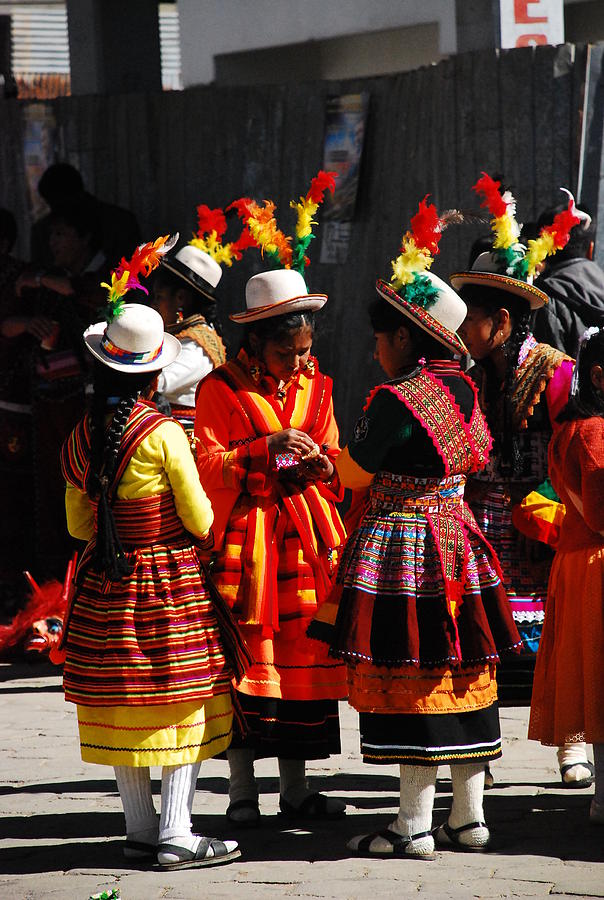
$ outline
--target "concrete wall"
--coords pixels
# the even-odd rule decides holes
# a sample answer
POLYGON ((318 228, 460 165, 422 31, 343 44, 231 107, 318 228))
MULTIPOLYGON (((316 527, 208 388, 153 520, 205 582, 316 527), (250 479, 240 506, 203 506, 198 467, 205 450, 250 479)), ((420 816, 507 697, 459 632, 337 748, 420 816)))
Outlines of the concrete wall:
MULTIPOLYGON (((215 78, 215 57, 262 49, 303 44, 310 41, 321 42, 344 37, 367 35, 429 24, 438 31, 438 45, 431 37, 426 41, 423 35, 418 45, 418 32, 411 29, 403 43, 414 56, 414 65, 428 64, 456 51, 455 0, 362 0, 234 0, 177 0, 180 18, 183 83, 185 87, 212 82, 215 78), (425 52, 418 52, 424 40, 425 52)), ((343 61, 344 45, 335 46, 340 56, 340 66, 348 75, 375 74, 396 70, 389 61, 387 68, 379 68, 383 63, 383 54, 401 57, 400 43, 395 42, 394 51, 387 47, 393 43, 393 38, 382 40, 381 53, 374 52, 374 44, 358 42, 343 61), (349 70, 356 53, 358 66, 354 73, 349 70)), ((320 79, 333 76, 314 70, 306 78, 320 79)))

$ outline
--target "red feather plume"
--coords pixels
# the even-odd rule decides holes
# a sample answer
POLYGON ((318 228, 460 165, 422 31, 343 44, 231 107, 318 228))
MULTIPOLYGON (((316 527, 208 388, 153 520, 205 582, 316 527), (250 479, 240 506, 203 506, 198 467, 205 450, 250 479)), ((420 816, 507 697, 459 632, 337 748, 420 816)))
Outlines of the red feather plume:
POLYGON ((502 183, 491 178, 487 173, 483 172, 481 177, 472 188, 477 193, 483 195, 484 199, 480 206, 487 207, 494 218, 499 218, 507 213, 507 203, 503 200, 499 190, 502 183))
POLYGON ((438 244, 442 236, 442 226, 435 205, 426 202, 429 195, 428 193, 419 204, 418 212, 411 218, 410 225, 410 229, 416 246, 424 248, 433 256, 437 255, 439 252, 438 244))
POLYGON ((226 231, 227 225, 225 216, 223 210, 219 208, 211 209, 206 204, 197 205, 198 225, 198 236, 201 237, 214 231, 219 239, 223 236, 226 231))
POLYGON ((311 182, 310 188, 306 196, 306 199, 316 204, 322 203, 325 191, 328 190, 333 194, 335 189, 335 181, 337 177, 337 172, 329 171, 320 170, 311 182))

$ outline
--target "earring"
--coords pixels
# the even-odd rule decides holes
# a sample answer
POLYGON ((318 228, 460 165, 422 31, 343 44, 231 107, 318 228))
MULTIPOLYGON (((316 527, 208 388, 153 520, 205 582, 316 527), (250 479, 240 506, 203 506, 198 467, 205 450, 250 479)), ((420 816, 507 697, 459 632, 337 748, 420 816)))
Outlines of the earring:
POLYGON ((176 323, 179 324, 183 322, 184 317, 182 308, 178 308, 176 314, 176 323))
POLYGON ((260 366, 253 362, 249 367, 249 372, 251 377, 255 384, 259 384, 261 379, 262 373, 260 366))
POLYGON ((313 359, 309 359, 306 364, 305 363, 304 369, 310 373, 311 375, 314 374, 315 369, 315 365, 313 359))

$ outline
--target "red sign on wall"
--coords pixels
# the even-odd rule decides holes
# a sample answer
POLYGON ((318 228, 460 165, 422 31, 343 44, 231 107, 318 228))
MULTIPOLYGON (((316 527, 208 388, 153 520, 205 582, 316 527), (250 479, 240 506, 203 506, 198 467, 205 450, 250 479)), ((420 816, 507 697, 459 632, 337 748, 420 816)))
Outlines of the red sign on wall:
POLYGON ((501 47, 506 48, 532 46, 543 44, 557 44, 564 43, 564 29, 563 0, 500 0, 501 47))

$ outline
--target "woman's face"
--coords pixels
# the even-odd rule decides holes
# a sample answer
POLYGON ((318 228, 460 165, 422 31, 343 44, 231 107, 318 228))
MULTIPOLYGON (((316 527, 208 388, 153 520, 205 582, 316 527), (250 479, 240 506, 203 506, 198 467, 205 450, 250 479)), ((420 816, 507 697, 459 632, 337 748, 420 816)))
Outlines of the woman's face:
POLYGON ((259 353, 252 346, 260 360, 264 363, 269 374, 273 376, 277 381, 286 383, 296 374, 299 369, 304 367, 308 361, 311 352, 313 335, 311 328, 307 325, 303 325, 299 330, 291 333, 278 341, 267 339, 259 353))
POLYGON ((176 322, 179 305, 179 301, 175 291, 167 286, 156 285, 153 287, 152 304, 153 308, 159 312, 162 318, 165 327, 173 324, 176 322))
POLYGON ((52 225, 49 237, 49 247, 53 257, 54 264, 69 271, 78 268, 82 261, 90 255, 89 243, 90 235, 80 235, 74 227, 60 220, 56 220, 52 225))
POLYGON ((394 378, 400 371, 402 365, 401 360, 401 355, 395 337, 397 332, 374 332, 374 337, 375 343, 373 357, 378 363, 388 378, 394 378))
POLYGON ((482 308, 477 306, 468 305, 467 315, 459 330, 459 334, 469 350, 472 357, 476 360, 481 360, 489 356, 497 346, 496 339, 498 332, 496 317, 482 308))

